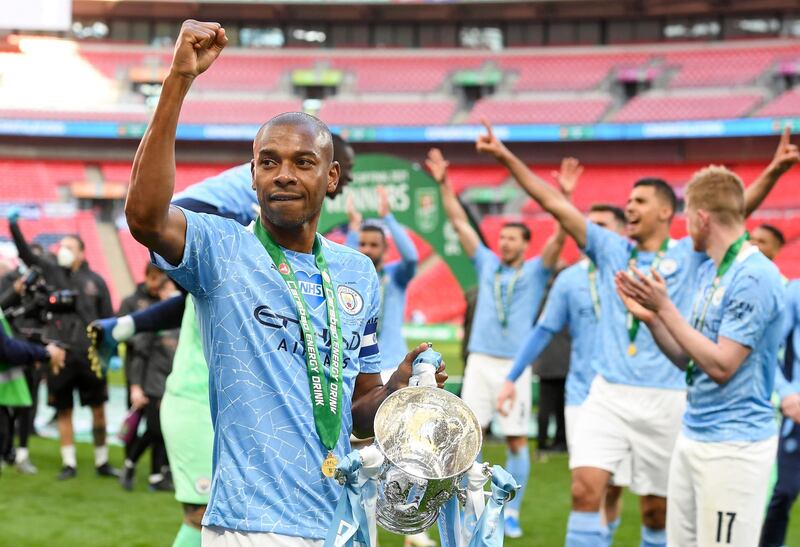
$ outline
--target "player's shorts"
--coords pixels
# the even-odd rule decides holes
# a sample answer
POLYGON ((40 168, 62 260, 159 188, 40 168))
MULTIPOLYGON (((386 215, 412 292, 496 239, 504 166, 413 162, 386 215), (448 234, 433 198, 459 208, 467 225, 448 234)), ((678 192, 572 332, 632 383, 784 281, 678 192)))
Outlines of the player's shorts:
MULTIPOLYGON (((566 432, 568 451, 571 459, 573 452, 573 448, 578 424, 584 412, 583 405, 567 405, 565 408, 565 418, 566 432)), ((626 487, 630 486, 631 472, 631 462, 630 457, 626 457, 615 473, 611 476, 611 484, 615 486, 626 487)))
POLYGON ((87 360, 73 359, 68 359, 66 366, 55 375, 48 367, 47 379, 48 393, 48 405, 58 410, 72 409, 74 405, 74 390, 78 390, 81 406, 98 407, 108 401, 108 390, 107 379, 105 375, 98 377, 87 360))
POLYGON ((202 547, 322 547, 324 541, 263 532, 242 532, 214 526, 209 527, 205 526, 202 529, 202 547))
POLYGON ((758 545, 764 517, 764 510, 768 493, 768 481, 777 450, 777 436, 757 442, 700 442, 692 440, 681 434, 677 440, 670 469, 667 516, 667 540, 670 547, 685 547, 715 545, 746 547, 758 545))
POLYGON ((666 497, 669 465, 676 438, 680 430, 686 402, 686 391, 643 387, 611 383, 598 375, 592 383, 589 395, 583 405, 582 416, 575 431, 569 465, 571 469, 586 467, 603 469, 614 475, 621 471, 626 458, 630 458, 631 472, 630 491, 638 495, 652 495, 666 497))
POLYGON ((176 396, 167 392, 162 399, 160 413, 161 427, 175 487, 175 499, 183 504, 208 505, 212 474, 213 431, 208 402, 204 403, 193 399, 176 396))
MULTIPOLYGON (((514 362, 510 359, 493 357, 485 354, 469 353, 461 396, 464 401, 474 412, 481 427, 485 429, 489 426, 496 413, 497 396, 514 362)), ((516 391, 516 398, 507 416, 498 415, 498 422, 504 436, 528 436, 531 412, 531 368, 527 367, 515 383, 516 391)))

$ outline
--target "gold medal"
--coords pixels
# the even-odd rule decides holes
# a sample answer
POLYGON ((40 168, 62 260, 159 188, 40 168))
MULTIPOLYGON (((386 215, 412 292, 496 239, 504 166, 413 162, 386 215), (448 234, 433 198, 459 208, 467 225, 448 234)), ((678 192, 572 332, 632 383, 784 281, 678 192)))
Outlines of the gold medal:
POLYGON ((637 351, 636 345, 634 343, 630 343, 630 344, 628 348, 628 355, 632 357, 636 355, 637 351))
POLYGON ((328 454, 321 466, 321 470, 324 476, 329 478, 333 478, 335 473, 336 468, 338 464, 338 460, 332 451, 328 453, 328 454))

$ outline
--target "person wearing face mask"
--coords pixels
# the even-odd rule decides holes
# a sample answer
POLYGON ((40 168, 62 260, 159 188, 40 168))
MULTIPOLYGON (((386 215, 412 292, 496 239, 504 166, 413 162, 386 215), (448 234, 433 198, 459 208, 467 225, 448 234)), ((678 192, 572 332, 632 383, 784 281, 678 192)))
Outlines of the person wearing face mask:
POLYGON ((40 270, 49 289, 54 290, 68 290, 76 292, 75 307, 73 311, 56 313, 43 327, 43 339, 57 341, 67 348, 66 365, 59 375, 47 374, 48 404, 56 409, 63 467, 58 478, 64 480, 75 477, 77 472, 72 413, 74 402, 74 391, 78 389, 81 405, 91 407, 92 414, 96 472, 99 476, 118 477, 118 472, 109 465, 106 441, 106 422, 104 405, 108 399, 107 379, 104 373, 101 377, 92 369, 88 356, 89 341, 85 333, 87 325, 97 318, 110 316, 113 312, 110 295, 105 281, 95 272, 90 269, 85 259, 85 244, 78 235, 69 235, 62 238, 56 252, 55 261, 46 256, 34 254, 21 231, 16 219, 13 215, 9 220, 11 234, 18 251, 19 257, 28 267, 35 267, 40 270))

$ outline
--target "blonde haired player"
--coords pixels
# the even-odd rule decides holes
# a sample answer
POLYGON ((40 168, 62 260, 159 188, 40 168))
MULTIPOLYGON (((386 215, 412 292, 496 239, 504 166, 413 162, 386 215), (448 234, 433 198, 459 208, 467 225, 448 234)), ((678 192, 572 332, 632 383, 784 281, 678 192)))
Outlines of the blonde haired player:
POLYGON ((664 354, 685 373, 689 400, 671 462, 668 483, 667 544, 682 547, 718 545, 749 546, 758 544, 766 500, 768 480, 777 447, 776 427, 770 401, 783 320, 785 293, 778 268, 746 239, 744 186, 737 175, 721 167, 710 167, 696 173, 685 191, 687 228, 695 249, 711 257, 699 268, 697 289, 688 321, 670 299, 664 278, 654 269, 649 276, 638 269, 616 274, 617 289, 627 308, 648 327, 664 354))

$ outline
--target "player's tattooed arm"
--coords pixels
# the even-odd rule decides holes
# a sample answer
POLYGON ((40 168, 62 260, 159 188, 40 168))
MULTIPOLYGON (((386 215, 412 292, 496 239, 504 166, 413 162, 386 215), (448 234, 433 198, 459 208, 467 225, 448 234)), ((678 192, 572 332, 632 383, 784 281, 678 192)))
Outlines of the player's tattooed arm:
POLYGON ((800 152, 797 145, 792 144, 790 140, 791 135, 790 127, 786 126, 780 138, 778 146, 770 163, 756 180, 745 189, 745 196, 746 216, 750 215, 758 208, 781 177, 785 173, 800 161, 800 152))
POLYGON ((217 23, 208 23, 189 20, 182 25, 175 49, 169 73, 164 82, 157 107, 141 141, 133 162, 130 184, 125 207, 126 219, 134 237, 145 246, 159 254, 172 264, 178 264, 182 259, 185 242, 186 220, 180 210, 170 207, 175 178, 175 140, 180 109, 193 81, 213 63, 227 43, 224 29, 217 23))
MULTIPOLYGON (((353 397, 352 409, 353 433, 360 438, 366 438, 374 436, 374 418, 380 404, 392 393, 407 386, 412 373, 412 365, 417 356, 429 348, 428 343, 423 343, 410 351, 386 384, 382 384, 381 377, 379 373, 371 374, 362 373, 357 376, 353 397)), ((444 361, 436 372, 436 380, 438 388, 443 388, 447 377, 444 361)))

